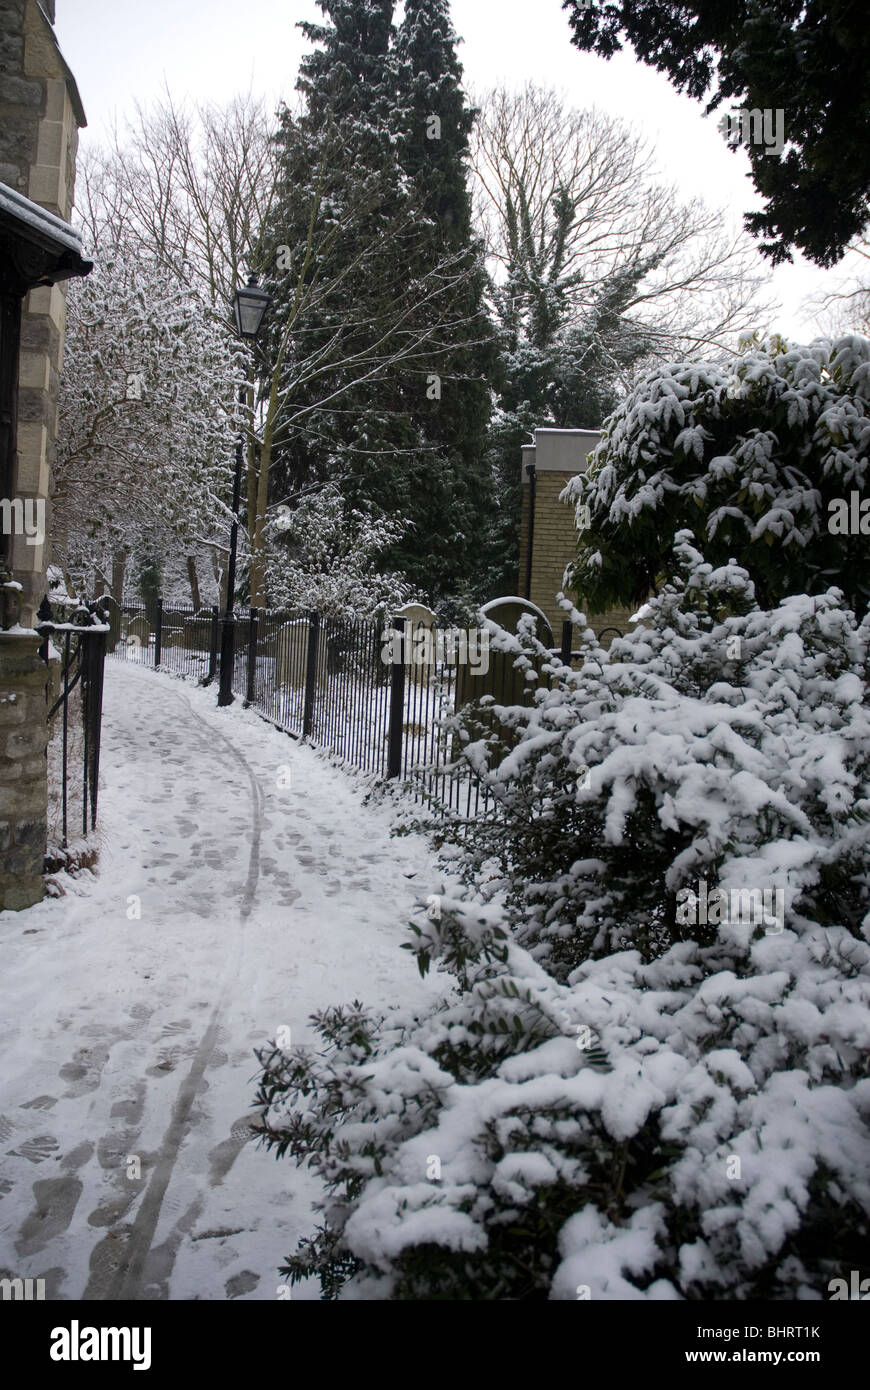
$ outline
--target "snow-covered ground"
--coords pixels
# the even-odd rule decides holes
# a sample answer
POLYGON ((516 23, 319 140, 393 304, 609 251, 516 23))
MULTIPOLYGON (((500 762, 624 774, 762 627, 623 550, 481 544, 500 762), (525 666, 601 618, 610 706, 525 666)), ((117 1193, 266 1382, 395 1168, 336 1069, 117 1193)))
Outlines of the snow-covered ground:
MULTIPOLYGON (((250 1139, 246 1125, 255 1094, 257 1063, 252 1052, 285 1025, 296 1043, 313 1037, 307 1017, 317 1008, 358 998, 369 1005, 419 1004, 444 985, 437 977, 420 980, 413 956, 399 947, 417 901, 438 886, 432 852, 417 835, 390 839, 390 812, 362 803, 365 787, 317 753, 270 727, 240 704, 218 711, 215 688, 206 691, 132 664, 107 662, 100 800, 101 852, 97 875, 64 880, 68 893, 24 912, 0 914, 0 1044, 0 1274, 45 1279, 47 1299, 274 1299, 280 1283, 278 1266, 315 1224, 319 1182, 288 1159, 277 1161, 250 1139)), ((293 1290, 293 1299, 320 1297, 313 1283, 293 1290)))

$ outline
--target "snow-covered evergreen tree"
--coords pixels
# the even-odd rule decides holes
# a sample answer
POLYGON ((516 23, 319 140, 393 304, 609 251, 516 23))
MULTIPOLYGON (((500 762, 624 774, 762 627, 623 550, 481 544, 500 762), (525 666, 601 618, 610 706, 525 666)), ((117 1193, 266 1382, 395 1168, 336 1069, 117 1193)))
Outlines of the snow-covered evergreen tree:
MULTIPOLYGON (((406 0, 403 19, 398 29, 394 55, 400 135, 398 149, 402 170, 411 182, 418 219, 429 233, 417 249, 417 266, 409 263, 405 273, 412 276, 428 267, 447 262, 454 287, 436 313, 445 321, 447 350, 434 359, 403 394, 404 405, 422 433, 422 471, 419 482, 426 513, 418 519, 441 556, 442 576, 434 592, 455 594, 462 585, 480 581, 481 534, 492 502, 491 476, 485 456, 486 433, 492 407, 490 382, 497 362, 495 340, 486 302, 487 281, 482 245, 473 228, 469 184, 469 139, 475 117, 462 88, 462 67, 457 55, 458 39, 451 20, 449 0, 406 0)), ((438 320, 424 301, 420 313, 420 326, 433 327, 438 320)))
POLYGON ((377 0, 323 0, 328 24, 302 27, 316 46, 300 65, 301 113, 283 112, 279 140, 282 170, 277 203, 264 238, 266 280, 276 306, 264 360, 265 372, 279 370, 283 413, 275 431, 272 499, 325 479, 337 481, 351 507, 375 507, 384 517, 412 520, 415 542, 394 546, 383 560, 387 569, 403 569, 417 589, 435 594, 457 588, 472 567, 476 524, 483 509, 486 475, 481 457, 482 433, 489 402, 475 343, 490 333, 482 308, 483 277, 479 257, 471 241, 461 155, 468 124, 449 24, 424 35, 428 10, 410 7, 398 41, 392 27, 393 4, 377 0), (430 113, 441 119, 441 141, 427 139, 430 113), (438 176, 429 181, 421 162, 427 157, 438 176))
POLYGON ((851 335, 791 348, 776 336, 767 343, 753 339, 733 363, 674 361, 647 372, 608 421, 585 476, 574 479, 565 494, 583 510, 579 554, 571 582, 591 610, 643 600, 672 570, 671 537, 684 526, 697 531, 707 558, 720 566, 733 556, 749 571, 763 607, 795 592, 822 593, 835 583, 860 615, 870 599, 867 551, 870 517, 870 340, 851 335))

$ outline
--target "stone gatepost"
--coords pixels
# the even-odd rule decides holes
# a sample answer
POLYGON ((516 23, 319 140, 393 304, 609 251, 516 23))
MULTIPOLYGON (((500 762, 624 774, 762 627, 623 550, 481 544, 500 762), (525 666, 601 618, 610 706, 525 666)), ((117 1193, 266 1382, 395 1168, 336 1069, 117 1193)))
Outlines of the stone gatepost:
POLYGON ((39 655, 37 639, 4 641, 0 638, 0 908, 24 908, 42 898, 46 834, 46 788, 47 669, 39 655))

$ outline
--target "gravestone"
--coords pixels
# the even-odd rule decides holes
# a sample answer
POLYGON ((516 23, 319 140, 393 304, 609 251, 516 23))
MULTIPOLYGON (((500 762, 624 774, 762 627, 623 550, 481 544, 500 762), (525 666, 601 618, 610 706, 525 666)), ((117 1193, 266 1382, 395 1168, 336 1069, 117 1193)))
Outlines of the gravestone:
POLYGON ((526 614, 531 615, 535 621, 535 633, 539 640, 548 648, 553 646, 553 634, 548 619, 541 609, 529 600, 514 596, 496 598, 484 605, 481 610, 484 616, 497 623, 507 631, 517 633, 519 625, 519 619, 526 614))
MULTIPOLYGON (((490 644, 488 671, 476 675, 467 667, 460 667, 457 675, 456 704, 457 711, 466 704, 487 695, 492 696, 496 703, 505 705, 528 704, 535 686, 525 680, 523 672, 514 667, 515 655, 495 650, 490 644)), ((535 635, 548 649, 554 647, 553 636, 547 617, 540 608, 528 600, 514 596, 493 599, 481 608, 483 616, 512 634, 518 631, 520 619, 528 613, 533 618, 535 635)))
POLYGON ((126 647, 125 655, 127 659, 140 660, 147 660, 152 638, 152 628, 148 616, 144 614, 138 614, 129 618, 124 625, 119 641, 125 643, 126 647))
POLYGON ((425 605, 418 603, 408 603, 394 612, 394 620, 405 619, 404 646, 402 652, 408 678, 420 685, 425 685, 435 673, 434 648, 434 638, 437 616, 425 605))
POLYGON ((436 617, 433 611, 425 605, 413 602, 406 604, 394 612, 395 619, 405 619, 409 623, 415 626, 424 625, 430 627, 435 625, 436 617))
MULTIPOLYGON (((297 690, 304 690, 306 682, 307 659, 310 623, 307 618, 290 619, 278 628, 272 639, 275 643, 275 687, 287 687, 297 690)), ((327 638, 326 625, 321 623, 318 635, 317 650, 317 669, 316 684, 324 690, 328 680, 327 657, 327 638)))

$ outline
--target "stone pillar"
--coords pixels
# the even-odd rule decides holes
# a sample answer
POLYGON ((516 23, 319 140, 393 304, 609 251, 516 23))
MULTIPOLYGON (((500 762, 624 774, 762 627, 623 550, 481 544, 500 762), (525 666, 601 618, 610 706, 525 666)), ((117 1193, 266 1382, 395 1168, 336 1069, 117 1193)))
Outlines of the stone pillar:
POLYGON ((22 909, 40 900, 44 892, 43 873, 46 845, 46 704, 47 668, 38 654, 38 640, 19 637, 5 642, 0 634, 0 909, 22 909))
POLYGON ((17 432, 18 462, 15 494, 25 499, 36 499, 44 507, 46 538, 42 544, 34 544, 25 536, 14 536, 12 549, 12 567, 22 586, 22 627, 32 627, 38 607, 45 593, 51 508, 50 497, 57 427, 58 384, 65 319, 65 294, 63 284, 32 289, 26 298, 22 319, 17 432))

